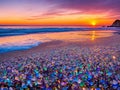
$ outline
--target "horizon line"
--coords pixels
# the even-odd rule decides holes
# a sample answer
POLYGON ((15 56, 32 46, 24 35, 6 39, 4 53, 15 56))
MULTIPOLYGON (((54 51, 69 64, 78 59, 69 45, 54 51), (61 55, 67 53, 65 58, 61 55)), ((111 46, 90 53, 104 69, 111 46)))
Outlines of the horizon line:
MULTIPOLYGON (((0 24, 0 26, 93 26, 91 25, 29 25, 31 24, 27 25, 21 24, 15 25, 17 24, 13 25, 15 24, 11 25, 3 24, 0 24)), ((108 25, 94 25, 97 26, 110 26, 108 25)))

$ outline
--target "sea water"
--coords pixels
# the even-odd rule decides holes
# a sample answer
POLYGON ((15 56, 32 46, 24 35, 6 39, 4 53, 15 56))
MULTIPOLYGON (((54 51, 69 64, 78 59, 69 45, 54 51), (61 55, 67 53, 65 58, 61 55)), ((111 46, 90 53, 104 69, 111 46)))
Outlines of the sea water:
POLYGON ((113 27, 112 30, 109 28, 99 27, 95 28, 91 27, 7 27, 3 26, 1 27, 0 28, 0 53, 2 53, 18 50, 24 50, 29 49, 33 47, 37 46, 42 43, 45 42, 56 40, 73 41, 81 41, 91 39, 91 40, 95 38, 111 36, 113 33, 115 29, 113 31, 113 27))

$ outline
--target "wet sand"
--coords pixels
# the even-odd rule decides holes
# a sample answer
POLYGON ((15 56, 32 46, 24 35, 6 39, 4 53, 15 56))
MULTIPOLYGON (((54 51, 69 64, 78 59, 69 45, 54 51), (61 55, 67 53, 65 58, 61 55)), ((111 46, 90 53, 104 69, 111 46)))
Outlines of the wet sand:
MULTIPOLYGON (((80 40, 74 41, 62 41, 58 40, 58 41, 56 40, 48 42, 43 43, 38 46, 32 48, 28 50, 14 51, 6 53, 0 54, 0 61, 4 60, 8 60, 16 57, 23 56, 21 57, 26 56, 28 56, 33 54, 50 50, 57 48, 66 47, 73 46, 88 47, 101 46, 105 46, 110 45, 108 46, 112 45, 112 46, 116 44, 120 44, 120 40, 118 39, 120 39, 120 35, 118 34, 114 34, 113 36, 107 37, 98 38, 94 40, 80 41, 82 40, 78 41, 80 40)), ((120 51, 120 47, 119 50, 117 51, 120 51)))

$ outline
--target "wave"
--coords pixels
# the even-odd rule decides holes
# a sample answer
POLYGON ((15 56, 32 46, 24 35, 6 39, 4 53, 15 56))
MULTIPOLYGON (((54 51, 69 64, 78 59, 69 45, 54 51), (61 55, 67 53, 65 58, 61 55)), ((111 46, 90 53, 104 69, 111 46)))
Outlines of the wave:
POLYGON ((103 30, 106 28, 0 28, 0 37, 10 36, 21 35, 30 34, 39 33, 43 33, 56 32, 61 32, 74 31, 90 30, 97 30, 95 29, 99 30, 103 30))
MULTIPOLYGON (((41 36, 40 34, 37 35, 36 33, 45 33, 60 32, 76 31, 83 31, 81 32, 85 31, 96 30, 96 31, 101 30, 120 30, 119 28, 115 28, 111 27, 107 28, 106 27, 96 28, 79 28, 73 27, 75 28, 0 28, 0 53, 4 53, 12 51, 21 50, 26 50, 39 45, 40 44, 44 42, 42 41, 51 41, 53 38, 51 38, 51 36, 49 37, 45 35, 41 36), (31 35, 26 35, 28 34, 33 34, 31 35), (11 36, 12 37, 7 37, 7 36, 11 36)), ((85 32, 84 35, 89 36, 92 35, 86 32, 86 35, 85 32)), ((83 35, 83 33, 81 33, 81 36, 83 35)), ((76 35, 80 35, 80 34, 74 34, 76 35)), ((56 40, 58 38, 54 38, 56 40)), ((105 33, 104 31, 103 34, 105 33)), ((83 36, 83 38, 84 37, 86 36, 83 36)), ((100 33, 102 33, 101 31, 100 33)))
POLYGON ((25 50, 29 49, 33 47, 35 47, 42 43, 43 42, 32 41, 34 40, 29 41, 29 39, 26 43, 18 44, 12 43, 8 43, 1 45, 0 46, 0 53, 4 53, 14 51, 21 50, 25 50))

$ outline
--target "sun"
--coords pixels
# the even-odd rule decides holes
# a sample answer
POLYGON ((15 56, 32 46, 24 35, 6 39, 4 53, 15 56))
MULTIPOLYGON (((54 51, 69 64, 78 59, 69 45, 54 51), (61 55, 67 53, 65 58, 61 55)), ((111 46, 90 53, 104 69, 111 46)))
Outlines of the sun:
POLYGON ((92 21, 91 24, 93 26, 97 25, 96 24, 96 21, 92 21))

